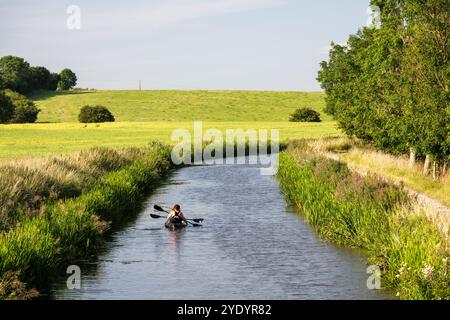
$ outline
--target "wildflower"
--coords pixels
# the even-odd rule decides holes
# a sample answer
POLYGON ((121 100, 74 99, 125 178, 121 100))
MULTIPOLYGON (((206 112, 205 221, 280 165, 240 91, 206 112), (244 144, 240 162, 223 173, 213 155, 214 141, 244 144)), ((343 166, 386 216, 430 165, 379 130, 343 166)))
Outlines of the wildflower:
POLYGON ((431 277, 433 270, 434 272, 434 267, 430 265, 428 265, 424 267, 422 271, 425 279, 429 279, 431 277))
POLYGON ((404 273, 406 268, 403 266, 399 269, 399 276, 400 276, 404 273))

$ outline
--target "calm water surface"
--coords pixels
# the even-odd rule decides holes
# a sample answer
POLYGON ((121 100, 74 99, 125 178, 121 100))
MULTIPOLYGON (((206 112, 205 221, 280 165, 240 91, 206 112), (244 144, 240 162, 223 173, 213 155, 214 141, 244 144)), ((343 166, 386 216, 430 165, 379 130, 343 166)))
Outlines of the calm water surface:
POLYGON ((368 290, 365 257, 323 242, 291 207, 287 207, 274 177, 262 176, 258 168, 246 165, 223 166, 191 167, 176 171, 146 202, 145 207, 134 222, 112 234, 104 244, 99 257, 94 261, 81 263, 82 277, 82 290, 68 290, 62 277, 54 283, 50 293, 53 299, 310 299, 386 299, 380 292, 368 290), (202 228, 191 227, 177 232, 170 232, 163 227, 164 221, 149 218, 154 204, 169 204, 180 203, 186 216, 206 218, 202 228))

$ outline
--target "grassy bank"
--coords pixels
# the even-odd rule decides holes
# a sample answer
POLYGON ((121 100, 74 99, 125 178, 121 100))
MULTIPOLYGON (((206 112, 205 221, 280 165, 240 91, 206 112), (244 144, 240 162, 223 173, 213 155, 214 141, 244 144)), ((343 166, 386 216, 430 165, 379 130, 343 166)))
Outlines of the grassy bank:
POLYGON ((424 212, 415 203, 400 186, 392 185, 381 178, 373 175, 362 176, 349 170, 346 164, 315 154, 312 148, 305 142, 299 142, 280 155, 279 184, 288 199, 297 205, 307 222, 311 224, 324 239, 340 245, 365 249, 369 257, 369 263, 381 267, 383 287, 395 290, 402 299, 450 299, 448 264, 450 252, 448 228, 439 226, 429 220, 424 212))
POLYGON ((40 288, 46 284, 50 275, 58 268, 69 262, 95 251, 97 241, 112 225, 130 217, 140 204, 146 193, 156 186, 158 182, 171 168, 169 148, 158 144, 154 144, 148 148, 115 150, 107 149, 95 149, 70 156, 51 157, 44 159, 13 161, 2 164, 0 181, 4 184, 0 192, 1 207, 0 262, 0 298, 31 297, 34 292, 26 290, 22 282, 40 288))

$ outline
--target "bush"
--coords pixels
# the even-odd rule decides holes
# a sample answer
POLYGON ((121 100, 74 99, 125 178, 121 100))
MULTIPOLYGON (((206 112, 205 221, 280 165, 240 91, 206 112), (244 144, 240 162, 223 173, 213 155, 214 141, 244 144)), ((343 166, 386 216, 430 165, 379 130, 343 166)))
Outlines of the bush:
POLYGON ((7 95, 0 91, 0 123, 8 123, 11 118, 13 114, 14 110, 13 105, 11 100, 7 95))
POLYGON ((28 100, 19 100, 14 102, 14 112, 13 117, 12 117, 10 122, 13 123, 32 123, 36 122, 38 115, 40 111, 32 101, 28 100))
POLYGON ((8 97, 12 104, 13 108, 13 112, 8 122, 11 123, 32 123, 36 122, 38 114, 40 111, 32 101, 28 99, 23 95, 9 89, 4 90, 4 95, 8 97))
POLYGON ((115 120, 114 116, 112 114, 106 107, 102 106, 91 106, 87 105, 87 106, 82 107, 79 114, 79 121, 82 123, 93 123, 110 122, 114 122, 115 120))
POLYGON ((298 108, 291 116, 290 121, 293 122, 321 122, 320 113, 310 108, 298 108))

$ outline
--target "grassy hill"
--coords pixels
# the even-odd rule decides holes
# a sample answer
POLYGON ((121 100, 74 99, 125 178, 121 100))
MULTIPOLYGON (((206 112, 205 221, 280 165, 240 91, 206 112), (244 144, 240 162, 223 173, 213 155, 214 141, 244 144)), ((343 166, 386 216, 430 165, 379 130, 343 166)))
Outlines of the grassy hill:
POLYGON ((82 106, 89 104, 99 104, 107 106, 115 116, 117 121, 135 121, 139 122, 154 121, 192 121, 196 120, 211 121, 270 121, 275 122, 288 121, 290 114, 298 107, 310 107, 322 113, 322 118, 325 122, 332 119, 327 115, 323 114, 324 100, 324 94, 320 92, 276 92, 254 91, 181 91, 169 90, 167 91, 77 91, 69 93, 41 92, 31 97, 42 111, 38 117, 38 122, 77 122, 79 110, 82 106))
POLYGON ((322 112, 324 104, 324 94, 319 92, 268 92, 246 91, 77 91, 68 93, 40 92, 31 97, 42 111, 36 124, 0 125, 0 158, 10 158, 28 156, 39 156, 51 153, 64 153, 97 146, 117 147, 144 146, 152 139, 171 143, 170 137, 173 131, 180 128, 185 128, 192 131, 194 120, 203 120, 205 128, 217 128, 223 132, 227 129, 279 129, 282 141, 294 138, 316 138, 340 135, 335 122, 322 112), (107 106, 116 118, 116 123, 89 124, 78 124, 78 113, 80 108, 88 104, 99 104, 107 106), (309 106, 322 113, 323 123, 292 123, 288 121, 290 115, 297 107, 309 106))

